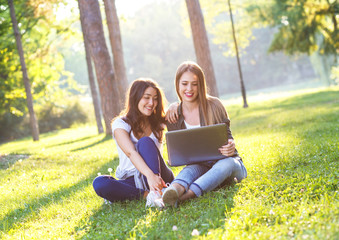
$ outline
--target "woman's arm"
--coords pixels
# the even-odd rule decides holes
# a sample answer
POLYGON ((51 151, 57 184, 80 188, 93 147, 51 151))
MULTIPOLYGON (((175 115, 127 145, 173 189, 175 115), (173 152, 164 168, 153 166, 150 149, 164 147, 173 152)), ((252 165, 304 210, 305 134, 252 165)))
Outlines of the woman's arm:
POLYGON ((233 139, 232 133, 230 129, 230 120, 228 116, 227 112, 224 105, 223 104, 220 99, 215 97, 209 96, 210 103, 214 105, 216 109, 219 109, 216 111, 214 111, 214 114, 216 114, 216 119, 218 123, 224 123, 227 125, 228 139, 233 139))
POLYGON ((136 150, 134 144, 133 144, 127 131, 123 129, 117 128, 119 129, 114 130, 114 135, 118 145, 131 161, 138 171, 144 175, 147 179, 150 190, 154 190, 159 191, 162 189, 165 184, 161 177, 156 174, 154 174, 152 170, 148 167, 144 160, 136 150))
POLYGON ((165 116, 165 120, 172 124, 176 123, 178 119, 178 111, 179 103, 177 102, 175 103, 170 104, 170 105, 167 111, 165 116))
POLYGON ((222 155, 229 157, 233 156, 235 153, 235 143, 233 139, 228 139, 228 143, 227 145, 223 145, 223 146, 219 148, 219 152, 220 151, 222 155))
POLYGON ((220 99, 214 97, 210 97, 211 102, 216 105, 216 109, 219 109, 219 111, 215 111, 214 114, 218 114, 217 118, 219 122, 226 123, 228 135, 227 144, 220 147, 219 150, 220 151, 222 155, 229 157, 233 156, 236 152, 235 144, 230 128, 230 120, 229 120, 227 112, 224 106, 220 100, 220 99))

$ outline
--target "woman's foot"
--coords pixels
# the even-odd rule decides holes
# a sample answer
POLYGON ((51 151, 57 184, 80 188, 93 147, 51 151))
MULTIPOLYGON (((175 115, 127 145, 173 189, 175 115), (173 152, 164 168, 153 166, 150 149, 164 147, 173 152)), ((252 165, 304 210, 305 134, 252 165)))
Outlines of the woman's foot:
POLYGON ((163 202, 167 205, 177 207, 178 199, 184 194, 185 190, 185 189, 182 185, 175 183, 173 184, 171 184, 164 192, 162 196, 163 202))
POLYGON ((159 209, 163 209, 164 207, 165 206, 161 197, 161 193, 157 191, 150 191, 146 197, 146 208, 149 207, 155 207, 159 209))
POLYGON ((180 202, 184 202, 185 201, 196 197, 195 193, 191 190, 186 191, 180 198, 179 196, 179 200, 180 202))

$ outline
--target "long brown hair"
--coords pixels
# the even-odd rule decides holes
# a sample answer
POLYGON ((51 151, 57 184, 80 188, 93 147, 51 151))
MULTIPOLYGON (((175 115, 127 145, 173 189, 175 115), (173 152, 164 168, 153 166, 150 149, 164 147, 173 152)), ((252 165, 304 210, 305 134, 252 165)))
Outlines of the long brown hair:
POLYGON ((157 83, 153 79, 147 78, 140 78, 133 81, 128 91, 128 98, 126 99, 125 108, 120 115, 124 121, 131 125, 131 130, 135 135, 138 139, 142 136, 144 132, 145 122, 145 116, 139 111, 138 106, 139 102, 143 96, 146 89, 150 87, 154 88, 156 90, 158 103, 154 111, 148 118, 150 125, 152 131, 160 143, 162 140, 165 120, 164 105, 165 98, 163 92, 157 83))
POLYGON ((186 61, 181 63, 177 69, 175 79, 175 85, 178 96, 181 102, 182 99, 179 93, 179 84, 181 76, 186 72, 190 72, 194 74, 198 79, 198 97, 199 107, 201 111, 206 125, 212 125, 218 123, 220 123, 222 119, 222 115, 225 115, 226 111, 220 101, 220 100, 207 94, 207 89, 205 77, 204 73, 201 67, 196 63, 192 61, 186 61))

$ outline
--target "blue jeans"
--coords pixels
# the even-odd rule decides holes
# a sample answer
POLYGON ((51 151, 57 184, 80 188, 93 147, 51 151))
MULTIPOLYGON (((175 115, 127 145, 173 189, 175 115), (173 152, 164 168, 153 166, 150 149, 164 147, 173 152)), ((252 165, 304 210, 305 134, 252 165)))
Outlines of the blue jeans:
MULTIPOLYGON (((117 201, 130 200, 135 199, 139 199, 143 197, 145 190, 136 188, 134 178, 133 176, 126 179, 118 180, 108 175, 103 175, 95 178, 93 182, 93 187, 95 191, 99 196, 108 200, 112 202, 117 201)), ((170 183, 174 179, 174 175, 172 171, 168 168, 163 159, 158 149, 152 139, 148 137, 143 137, 138 141, 137 146, 137 150, 148 166, 155 174, 159 174, 166 183, 170 183)), ((145 176, 143 176, 147 185, 147 180, 145 176)))
POLYGON ((228 157, 217 161, 214 165, 210 166, 206 164, 197 164, 187 165, 178 175, 172 183, 177 183, 183 186, 187 192, 188 188, 193 191, 197 197, 198 197, 218 187, 218 186, 222 186, 233 181, 235 177, 238 182, 247 177, 247 171, 245 167, 239 157, 228 157))

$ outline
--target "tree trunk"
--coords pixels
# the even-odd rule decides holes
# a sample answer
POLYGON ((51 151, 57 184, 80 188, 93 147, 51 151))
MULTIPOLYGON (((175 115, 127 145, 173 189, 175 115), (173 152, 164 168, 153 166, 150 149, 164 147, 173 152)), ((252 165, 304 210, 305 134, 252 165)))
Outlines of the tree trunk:
POLYGON ((242 72, 241 67, 240 60, 239 56, 237 43, 235 34, 235 30, 234 25, 232 12, 230 0, 228 0, 228 3, 230 16, 232 28, 233 38, 235 46, 237 60, 238 70, 240 78, 240 82, 242 95, 243 99, 243 107, 246 108, 248 107, 246 96, 245 86, 243 80, 242 72))
MULTIPOLYGON (((97 125, 98 133, 103 133, 103 128, 101 120, 100 110, 99 99, 95 82, 93 71, 89 49, 87 36, 85 32, 85 29, 83 21, 83 15, 81 12, 80 16, 81 28, 82 28, 84 43, 85 52, 87 65, 88 74, 90 87, 93 104, 95 113, 96 121, 97 125)), ((82 9, 79 5, 79 10, 82 11, 82 9)))
POLYGON ((38 141, 39 139, 39 129, 38 125, 33 106, 33 100, 31 92, 31 86, 28 77, 27 70, 24 57, 24 54, 21 41, 21 36, 19 32, 18 25, 15 14, 15 8, 14 10, 13 0, 8 0, 8 2, 10 9, 10 14, 12 22, 14 34, 15 36, 17 48, 20 58, 21 67, 22 69, 23 79, 25 87, 27 104, 29 112, 30 119, 30 123, 32 135, 34 141, 38 141))
POLYGON ((128 84, 125 67, 123 54, 122 39, 121 41, 120 27, 115 4, 115 0, 104 0, 105 10, 108 27, 109 33, 110 42, 112 50, 113 58, 115 73, 119 90, 120 98, 121 109, 123 108, 125 100, 125 96, 128 84))
POLYGON ((200 5, 199 0, 186 0, 186 3, 190 21, 193 38, 194 46, 197 59, 197 63, 201 66, 205 74, 208 90, 209 88, 209 94, 218 97, 218 93, 214 71, 211 57, 208 39, 203 16, 200 5))
POLYGON ((89 45, 91 56, 94 62, 101 98, 101 103, 106 129, 106 134, 111 134, 111 125, 110 123, 113 118, 119 114, 119 93, 114 74, 113 67, 105 40, 99 4, 98 0, 79 0, 79 6, 83 10, 79 13, 83 14, 84 25, 85 32, 89 41, 89 45))

